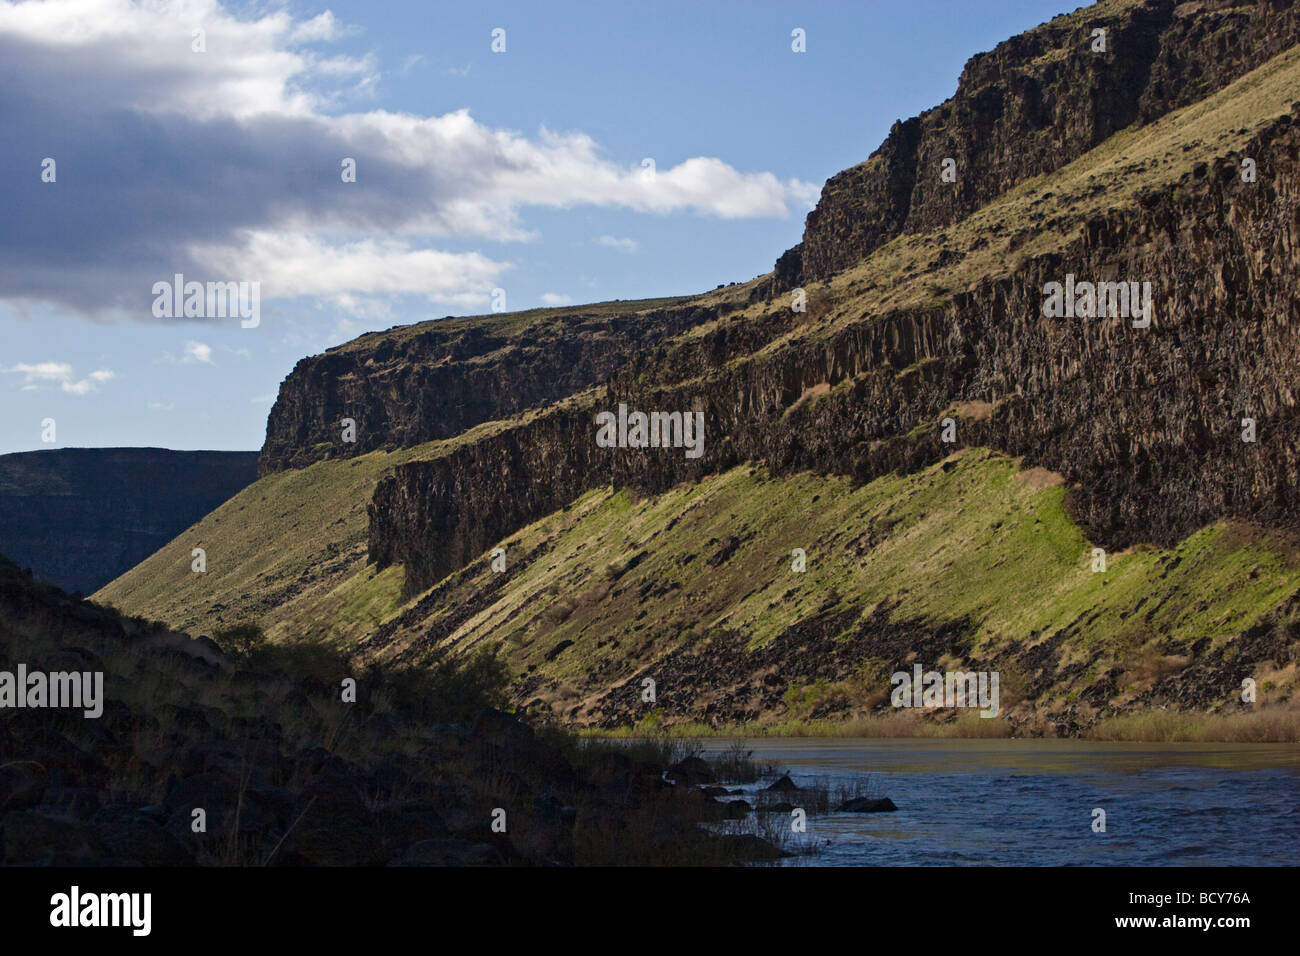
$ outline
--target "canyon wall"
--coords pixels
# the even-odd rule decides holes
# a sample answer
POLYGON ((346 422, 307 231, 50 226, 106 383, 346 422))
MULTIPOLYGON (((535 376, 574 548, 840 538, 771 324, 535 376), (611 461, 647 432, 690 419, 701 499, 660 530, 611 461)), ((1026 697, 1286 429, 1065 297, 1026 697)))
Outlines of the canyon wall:
POLYGON ((306 466, 317 460, 351 457, 379 449, 407 447, 451 437, 485 421, 505 418, 555 401, 602 381, 630 354, 713 317, 711 311, 694 306, 655 309, 639 314, 631 303, 623 313, 587 315, 580 308, 566 318, 540 320, 520 329, 467 325, 463 319, 423 325, 418 332, 374 333, 323 354, 302 359, 282 384, 269 417, 259 468, 261 474, 306 466), (342 441, 343 418, 356 422, 356 442, 342 441))
POLYGON ((803 241, 777 261, 772 291, 781 291, 840 272, 900 234, 918 233, 949 225, 1025 180, 1059 169, 1127 126, 1144 125, 1175 109, 1201 100, 1300 41, 1300 14, 1289 0, 1183 2, 1153 0, 1143 3, 1104 3, 1064 16, 1004 42, 968 61, 953 98, 913 119, 896 123, 884 143, 863 163, 828 179, 816 208, 807 217, 803 241), (939 181, 944 158, 955 160, 956 182, 939 181), (1106 52, 1092 52, 1092 30, 1106 29, 1106 52))
POLYGON ((1300 109, 1300 104, 1249 143, 1248 154, 1261 157, 1259 181, 1242 183, 1238 156, 1199 166, 1174 187, 1142 195, 1137 207, 1094 215, 1080 238, 1057 252, 1025 260, 1009 277, 985 280, 935 308, 895 311, 723 365, 715 358, 723 328, 630 364, 611 377, 601 398, 555 410, 440 458, 403 465, 378 485, 371 507, 370 554, 379 564, 405 563, 409 589, 421 591, 513 530, 566 504, 587 489, 611 483, 651 494, 747 460, 764 462, 777 473, 807 469, 851 475, 860 481, 937 460, 961 445, 988 445, 1065 475, 1071 488, 1071 509, 1095 540, 1114 548, 1144 540, 1170 544, 1208 522, 1230 515, 1290 528, 1300 513, 1300 457, 1293 437, 1300 380, 1300 195, 1300 109), (621 402, 636 410, 704 410, 708 436, 703 457, 688 460, 681 449, 598 449, 593 415, 621 402), (1084 278, 1151 281, 1155 300, 1151 326, 1140 330, 1121 318, 1050 318, 1043 316, 1043 288, 1068 273, 1084 278), (956 445, 941 441, 940 417, 955 407, 956 445), (1243 442, 1242 418, 1255 419, 1257 441, 1243 442), (826 394, 799 401, 820 387, 826 394))

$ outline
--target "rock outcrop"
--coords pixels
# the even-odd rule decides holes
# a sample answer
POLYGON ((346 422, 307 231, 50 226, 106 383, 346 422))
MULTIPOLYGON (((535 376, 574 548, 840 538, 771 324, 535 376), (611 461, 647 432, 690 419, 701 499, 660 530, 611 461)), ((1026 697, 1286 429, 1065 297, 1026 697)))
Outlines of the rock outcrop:
POLYGON ((269 418, 259 466, 261 475, 329 458, 346 458, 380 449, 407 447, 454 436, 482 422, 508 417, 550 403, 604 380, 633 353, 713 317, 712 311, 695 306, 638 311, 635 303, 627 303, 625 311, 590 313, 578 308, 570 314, 507 326, 497 321, 474 326, 461 319, 427 323, 412 328, 371 334, 318 356, 302 359, 282 384, 269 418), (344 441, 342 419, 355 421, 355 441, 344 441))
POLYGON ((1208 522, 1230 516, 1290 526, 1300 514, 1300 452, 1295 441, 1296 397, 1300 392, 1300 247, 1300 112, 1300 107, 1261 132, 1248 147, 1249 155, 1265 157, 1258 182, 1242 183, 1237 157, 1197 169, 1175 188, 1142 196, 1138 208, 1096 214, 1067 248, 1027 260, 1006 278, 988 279, 932 309, 899 310, 719 365, 709 335, 692 337, 663 356, 644 356, 654 375, 634 361, 611 379, 603 396, 553 410, 435 460, 406 463, 378 485, 371 508, 370 554, 380 564, 405 563, 411 589, 424 589, 509 532, 566 504, 588 489, 612 483, 652 494, 747 460, 764 462, 777 474, 806 469, 851 475, 860 480, 938 460, 955 447, 942 441, 940 417, 953 408, 957 444, 988 445, 1065 475, 1072 486, 1072 510, 1095 539, 1117 548, 1143 539, 1170 544, 1208 522), (703 457, 690 459, 679 449, 607 449, 596 447, 594 414, 622 402, 634 409, 704 410, 707 434, 703 457), (1044 287, 1067 275, 1150 280, 1155 295, 1151 326, 1137 329, 1123 318, 1050 318, 1043 315, 1044 287), (802 394, 829 386, 818 402, 799 405, 802 394), (1255 441, 1242 441, 1247 417, 1255 422, 1255 441))
MULTIPOLYGON (((609 728, 660 719, 745 723, 787 713, 814 719, 880 707, 879 678, 918 659, 1004 672, 1024 731, 1072 735, 1134 707, 1235 711, 1246 676, 1290 694, 1298 633, 1293 535, 1300 521, 1300 445, 1295 438, 1300 375, 1300 40, 1293 4, 1106 0, 1015 38, 970 61, 953 100, 896 127, 869 161, 829 181, 803 239, 765 278, 693 299, 641 307, 623 303, 428 324, 368 336, 302 364, 283 386, 260 464, 264 472, 385 448, 454 440, 336 469, 367 472, 367 552, 386 575, 361 566, 359 512, 320 547, 353 555, 321 573, 322 594, 294 609, 292 628, 320 612, 319 636, 348 640, 368 659, 402 665, 488 646, 512 666, 514 703, 576 723, 609 728), (677 447, 602 447, 596 415, 619 410, 704 415, 702 455, 677 447), (1074 280, 1150 288, 1151 311, 1095 317, 1047 310, 1048 289, 1074 280), (1113 560, 1128 578, 1092 577, 1087 552, 1153 542, 1113 560), (659 683, 653 715, 634 691, 643 676, 659 683), (507 574, 481 560, 499 542, 511 551, 507 574), (1038 614, 1016 600, 1033 568, 1038 614), (357 442, 337 442, 342 417, 357 420, 357 442), (1052 489, 1032 500, 1012 489, 1042 482, 1052 489), (940 182, 941 159, 956 159, 956 182, 940 182), (1104 30, 1105 52, 1091 50, 1092 30, 1104 30), (806 311, 787 291, 806 284, 806 311)), ((289 477, 259 512, 283 517, 297 506, 289 477)))
POLYGON ((1059 169, 1126 126, 1147 124, 1170 111, 1204 98, 1300 41, 1300 16, 1292 3, 1261 0, 1257 2, 1149 0, 1143 3, 1102 3, 1053 20, 970 59, 952 98, 917 117, 895 124, 884 144, 865 162, 828 179, 816 208, 808 216, 802 242, 779 259, 774 274, 776 291, 828 277, 847 268, 900 234, 922 232, 953 223, 1025 180, 1059 169), (955 183, 940 180, 944 159, 954 160, 955 183), (1093 30, 1105 29, 1105 52, 1093 52, 1093 30))

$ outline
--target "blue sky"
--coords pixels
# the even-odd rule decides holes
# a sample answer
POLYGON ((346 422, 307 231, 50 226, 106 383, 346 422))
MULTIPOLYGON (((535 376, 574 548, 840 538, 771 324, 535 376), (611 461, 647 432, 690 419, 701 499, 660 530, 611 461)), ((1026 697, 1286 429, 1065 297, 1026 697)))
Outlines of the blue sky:
POLYGON ((967 58, 1074 6, 1048 0, 882 3, 365 3, 224 5, 202 0, 139 7, 124 0, 59 0, 43 5, 0 2, 0 336, 0 452, 74 446, 256 449, 279 384, 298 359, 370 330, 441 316, 486 312, 492 290, 504 288, 508 309, 696 292, 762 274, 801 235, 804 216, 827 177, 868 157, 894 123, 950 97, 967 58), (259 323, 247 329, 236 319, 155 317, 153 284, 180 272, 199 281, 257 281, 261 290, 259 323), (343 157, 356 159, 356 183, 341 182, 343 157), (806 31, 806 54, 790 50, 795 27, 806 31), (44 419, 56 422, 56 443, 41 442, 44 419), (55 182, 42 182, 42 161, 55 159, 55 182), (505 29, 505 53, 490 49, 496 28, 505 29))

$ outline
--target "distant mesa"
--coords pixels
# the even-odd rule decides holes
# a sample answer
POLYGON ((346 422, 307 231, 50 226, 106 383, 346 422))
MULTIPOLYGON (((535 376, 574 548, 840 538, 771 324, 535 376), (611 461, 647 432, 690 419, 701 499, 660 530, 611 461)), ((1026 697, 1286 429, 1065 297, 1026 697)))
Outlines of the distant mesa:
POLYGON ((68 448, 0 455, 0 551, 38 577, 64 589, 89 594, 126 572, 256 479, 258 452, 178 451, 155 448, 68 448))

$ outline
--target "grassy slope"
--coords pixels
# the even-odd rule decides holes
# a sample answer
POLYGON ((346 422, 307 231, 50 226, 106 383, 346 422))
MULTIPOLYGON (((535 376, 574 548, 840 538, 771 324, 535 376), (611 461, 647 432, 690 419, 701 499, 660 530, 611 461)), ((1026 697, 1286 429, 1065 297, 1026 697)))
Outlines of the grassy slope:
MULTIPOLYGON (((1120 697, 1145 688, 1142 667, 1198 640, 1230 641, 1300 590, 1300 562, 1291 546, 1227 524, 1205 528, 1173 550, 1147 549, 1109 556, 1105 574, 1091 571, 1091 546, 1063 510, 1063 489, 1044 471, 1021 472, 1005 457, 979 449, 913 475, 885 477, 855 490, 844 480, 807 474, 777 481, 748 466, 643 503, 603 490, 507 539, 509 584, 482 598, 495 583, 485 560, 453 576, 433 615, 406 623, 384 653, 398 654, 448 614, 478 608, 446 641, 462 651, 484 642, 502 647, 514 671, 546 677, 543 700, 566 707, 598 693, 677 645, 721 629, 749 634, 757 647, 802 619, 848 611, 846 634, 882 604, 892 620, 939 624, 965 618, 973 622, 978 654, 1012 653, 1066 630, 1071 636, 1070 660, 1100 660, 1090 673, 1064 680, 1051 696, 1064 702, 1112 666, 1129 674, 1120 697), (730 535, 743 540, 729 560, 710 563, 730 535), (791 550, 805 548, 809 570, 791 571, 791 550), (546 653, 566 639, 574 645, 550 662, 546 653), (644 557, 624 574, 612 573, 643 552, 644 557)), ((363 620, 394 587, 370 569, 336 595, 346 616, 363 620)))
POLYGON ((376 482, 386 469, 425 450, 421 448, 394 453, 377 452, 347 461, 322 462, 302 470, 277 473, 260 479, 204 518, 125 575, 110 583, 93 596, 96 601, 135 611, 189 632, 208 633, 220 625, 251 618, 272 618, 286 606, 311 594, 314 582, 351 573, 364 562, 367 525, 366 505, 376 482), (206 573, 191 571, 191 549, 206 549, 206 573))
POLYGON ((263 477, 196 523, 140 564, 92 595, 93 600, 194 633, 208 633, 221 625, 254 619, 260 620, 273 638, 296 609, 304 606, 312 616, 321 597, 365 565, 368 523, 367 508, 378 480, 395 466, 415 459, 431 459, 532 418, 537 410, 510 419, 483 423, 453 438, 390 452, 376 451, 353 459, 322 461, 300 470, 281 472, 263 477), (205 548, 207 571, 201 574, 191 571, 191 549, 205 548))

